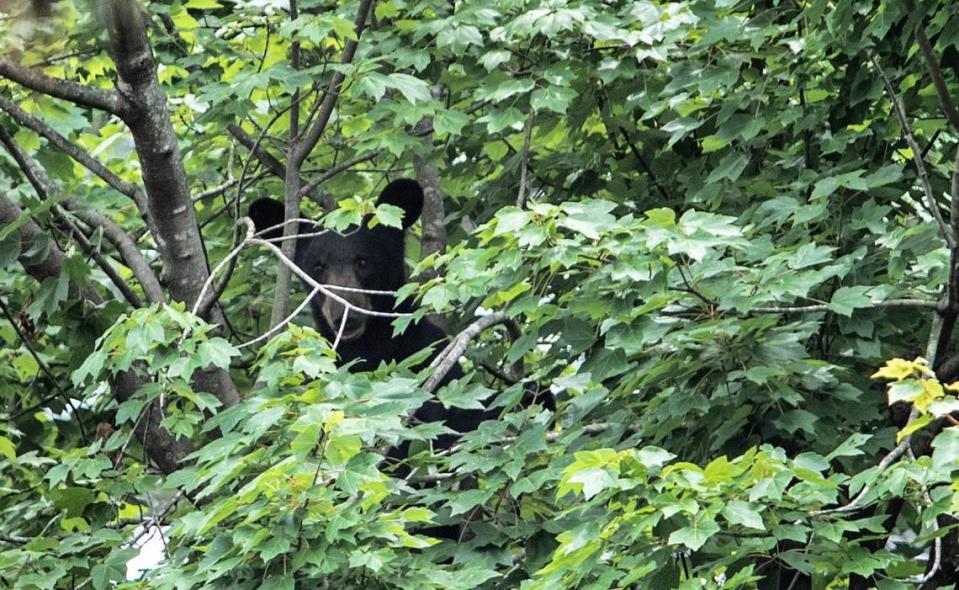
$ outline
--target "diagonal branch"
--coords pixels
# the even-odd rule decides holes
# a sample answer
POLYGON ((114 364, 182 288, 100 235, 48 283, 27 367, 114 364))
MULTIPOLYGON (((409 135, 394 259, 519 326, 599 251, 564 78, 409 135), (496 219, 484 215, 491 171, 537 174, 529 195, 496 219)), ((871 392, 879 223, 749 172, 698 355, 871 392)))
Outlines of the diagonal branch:
POLYGON ((892 104, 896 115, 900 122, 905 139, 910 148, 928 207, 937 224, 940 236, 950 248, 956 247, 956 241, 944 220, 940 211, 930 183, 928 175, 921 156, 922 151, 916 141, 901 101, 898 97, 888 77, 876 58, 873 49, 867 49, 867 55, 881 77, 892 104))
MULTIPOLYGON (((334 73, 322 102, 316 119, 302 140, 294 147, 290 164, 298 169, 317 143, 324 131, 332 115, 345 75, 341 69, 337 69, 334 73)), ((359 39, 363 31, 373 0, 360 0, 354 24, 356 39, 351 39, 347 41, 344 47, 340 62, 341 66, 349 65, 355 56, 359 39)))
MULTIPOLYGON (((934 53, 932 45, 926 34, 920 18, 916 28, 916 38, 937 94, 942 109, 947 119, 955 131, 959 131, 959 113, 948 91, 938 59, 934 53)), ((910 13, 915 13, 918 9, 915 0, 906 0, 906 6, 910 13)))
POLYGON ((148 302, 153 303, 161 303, 165 301, 164 293, 157 277, 130 235, 111 219, 96 211, 82 209, 79 203, 74 199, 67 199, 64 203, 65 207, 76 217, 90 226, 102 229, 104 235, 116 249, 125 264, 133 273, 141 285, 148 302))
MULTIPOLYGON (((55 199, 62 200, 64 206, 79 218, 90 225, 102 228, 106 236, 117 249, 124 261, 140 282, 150 302, 163 302, 164 298, 158 279, 131 238, 114 222, 102 214, 92 211, 84 211, 79 203, 74 199, 58 199, 61 189, 36 162, 31 159, 4 129, 0 128, 0 141, 16 161, 41 200, 55 199)), ((100 254, 80 229, 62 214, 58 207, 54 206, 54 211, 80 245, 95 261, 133 307, 141 307, 139 299, 126 282, 100 254)))
POLYGON ((73 81, 49 77, 34 69, 17 64, 6 58, 0 58, 0 78, 5 78, 15 82, 25 87, 43 94, 73 102, 78 105, 104 111, 122 118, 130 112, 130 106, 118 92, 99 89, 84 85, 73 81))
POLYGON ((305 195, 324 182, 358 164, 374 159, 378 155, 374 152, 365 154, 352 158, 330 168, 302 187, 299 191, 300 196, 305 195))
POLYGON ((119 178, 85 150, 54 130, 48 125, 4 98, 0 96, 0 109, 8 113, 14 120, 39 134, 101 179, 114 189, 132 199, 136 204, 141 213, 147 212, 146 198, 141 189, 136 185, 119 178))

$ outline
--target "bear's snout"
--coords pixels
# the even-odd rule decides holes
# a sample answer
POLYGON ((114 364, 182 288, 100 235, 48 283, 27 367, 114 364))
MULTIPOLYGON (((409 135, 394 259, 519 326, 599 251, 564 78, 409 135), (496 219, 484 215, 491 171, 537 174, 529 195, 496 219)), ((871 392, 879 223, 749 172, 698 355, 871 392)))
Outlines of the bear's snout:
POLYGON ((330 290, 336 297, 325 295, 321 308, 321 315, 329 330, 334 334, 340 334, 340 339, 344 341, 354 340, 362 336, 366 328, 367 315, 362 310, 371 310, 371 300, 367 293, 361 292, 362 286, 354 273, 337 273, 337 276, 328 276, 326 282, 330 290))

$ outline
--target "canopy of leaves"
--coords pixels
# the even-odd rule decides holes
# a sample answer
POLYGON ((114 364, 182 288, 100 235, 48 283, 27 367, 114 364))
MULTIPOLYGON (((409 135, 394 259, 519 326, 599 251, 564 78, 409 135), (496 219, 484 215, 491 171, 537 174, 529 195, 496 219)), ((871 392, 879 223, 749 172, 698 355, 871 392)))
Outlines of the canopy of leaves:
MULTIPOLYGON (((179 302, 133 308, 64 224, 54 199, 39 199, 13 157, 0 152, 0 193, 26 212, 0 226, 0 585, 18 588, 651 588, 909 588, 956 582, 955 514, 959 507, 959 405, 946 377, 929 370, 952 354, 956 253, 929 206, 948 221, 959 132, 947 119, 942 94, 959 98, 959 19, 953 3, 870 0, 752 1, 554 0, 463 2, 381 0, 357 36, 357 2, 235 0, 175 0, 145 4, 150 41, 192 194, 207 260, 212 268, 232 251, 240 214, 259 195, 283 195, 294 101, 303 127, 316 120, 336 74, 344 77, 330 121, 301 171, 304 182, 322 178, 303 210, 341 228, 361 218, 384 183, 431 161, 440 173, 448 248, 422 257, 415 235, 407 251, 423 281, 403 290, 421 306, 396 327, 442 313, 455 333, 489 310, 503 312, 521 327, 518 339, 492 329, 473 341, 461 362, 467 375, 439 392, 443 404, 469 408, 492 394, 503 413, 441 454, 429 451, 442 426, 405 420, 429 395, 408 363, 350 374, 305 315, 266 343, 239 348, 268 329, 276 259, 264 249, 245 249, 221 297, 226 327, 209 325, 179 302), (136 432, 152 422, 191 444, 192 451, 172 474, 156 468, 136 432), (153 525, 164 525, 167 560, 129 582, 126 564, 153 525), (244 401, 229 408, 192 386, 196 371, 228 368, 244 401), (414 475, 397 479, 383 459, 387 448, 412 440, 414 475), (39 280, 24 270, 56 249, 65 253, 59 274, 39 280), (526 387, 554 392, 558 411, 518 407, 526 387), (115 399, 108 387, 130 371, 143 383, 130 399, 115 399), (430 538, 431 523, 464 525, 460 543, 430 538), (917 32, 930 43, 943 91, 917 42, 917 32), (526 370, 521 384, 499 378, 519 360, 526 370), (45 229, 24 250, 27 221, 45 229), (340 58, 350 41, 359 44, 351 62, 340 58), (909 128, 897 118, 892 99, 901 101, 909 128)), ((0 3, 13 25, 0 42, 3 56, 51 76, 114 90, 118 74, 96 14, 87 3, 0 3)), ((81 210, 102 212, 129 234, 167 286, 159 242, 134 202, 0 105, 0 124, 81 210)), ((138 147, 120 119, 0 80, 0 97, 40 120, 134 186, 142 181, 138 147)), ((80 223, 92 247, 142 298, 143 290, 102 230, 80 223)))

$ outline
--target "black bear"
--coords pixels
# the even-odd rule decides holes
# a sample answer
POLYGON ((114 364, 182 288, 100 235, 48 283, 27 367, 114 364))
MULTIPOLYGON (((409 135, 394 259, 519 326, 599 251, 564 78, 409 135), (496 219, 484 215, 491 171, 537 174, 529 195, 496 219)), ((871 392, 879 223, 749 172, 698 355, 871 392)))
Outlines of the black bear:
MULTIPOLYGON (((330 231, 319 235, 297 239, 294 262, 319 283, 354 289, 377 291, 395 291, 407 282, 404 255, 404 233, 418 219, 423 208, 424 192, 416 180, 400 179, 388 184, 379 196, 378 204, 384 203, 398 207, 404 211, 401 229, 379 225, 371 229, 366 222, 341 234, 330 231)), ((403 334, 393 337, 392 317, 374 316, 354 311, 349 313, 343 304, 319 292, 310 303, 316 328, 332 343, 342 327, 337 352, 343 362, 358 361, 351 367, 354 372, 372 370, 382 362, 399 361, 446 338, 446 333, 434 324, 424 320, 408 327, 403 334)), ((416 422, 444 421, 447 426, 460 434, 476 429, 483 420, 496 416, 490 412, 443 407, 438 401, 430 400, 413 415, 416 422)), ((393 295, 368 294, 361 291, 335 290, 336 294, 356 307, 379 312, 412 313, 413 307, 410 301, 398 302, 393 295)), ((279 225, 284 221, 284 205, 276 200, 262 197, 250 205, 249 214, 258 231, 279 225)), ((435 448, 448 448, 455 440, 455 435, 443 435, 433 442, 435 448)), ((389 453, 392 459, 404 459, 408 452, 408 443, 389 453)), ((444 384, 463 375, 458 366, 454 366, 444 380, 444 384)), ((282 236, 282 229, 276 229, 264 235, 268 239, 282 236)), ((316 232, 304 223, 300 230, 301 234, 316 232)), ((407 469, 397 469, 396 474, 405 474, 407 469)))

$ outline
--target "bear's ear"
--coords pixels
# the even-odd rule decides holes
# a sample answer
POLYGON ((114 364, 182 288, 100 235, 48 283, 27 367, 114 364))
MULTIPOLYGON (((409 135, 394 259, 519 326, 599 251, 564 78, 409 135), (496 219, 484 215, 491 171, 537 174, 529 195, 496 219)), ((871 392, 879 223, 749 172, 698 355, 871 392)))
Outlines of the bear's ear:
POLYGON ((397 179, 388 184, 384 189, 377 200, 377 204, 387 204, 401 208, 404 212, 402 226, 404 230, 412 226, 421 215, 424 201, 424 193, 419 183, 412 179, 397 179))
MULTIPOLYGON (((253 220, 256 232, 259 232, 265 229, 282 224, 285 218, 285 211, 284 204, 277 200, 270 198, 259 198, 250 205, 248 212, 248 216, 253 220)), ((267 240, 277 238, 283 236, 283 227, 276 227, 260 237, 267 240)))

